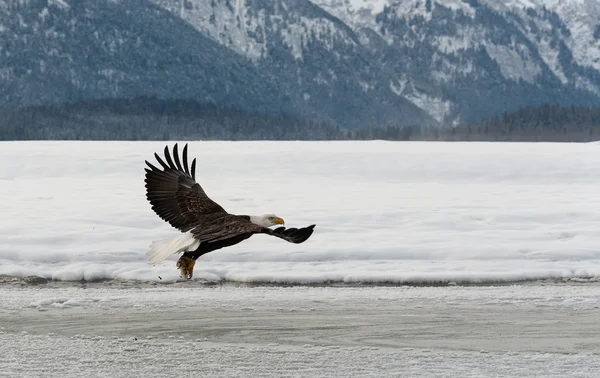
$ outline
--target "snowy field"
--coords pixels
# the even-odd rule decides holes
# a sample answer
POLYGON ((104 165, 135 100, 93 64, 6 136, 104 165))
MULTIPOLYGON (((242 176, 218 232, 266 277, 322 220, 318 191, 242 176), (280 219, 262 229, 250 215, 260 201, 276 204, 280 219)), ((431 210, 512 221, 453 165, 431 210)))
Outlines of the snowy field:
MULTIPOLYGON (((202 256, 195 268, 195 280, 284 283, 487 283, 545 279, 600 279, 600 144, 409 143, 375 142, 191 142, 189 148, 190 158, 198 157, 197 178, 211 197, 230 212, 241 214, 275 213, 285 219, 288 227, 318 224, 311 239, 297 246, 261 234, 237 245, 202 256)), ((175 255, 159 266, 148 266, 145 254, 152 240, 174 237, 178 233, 154 214, 146 200, 143 177, 144 159, 153 160, 153 152, 162 150, 165 142, 0 142, 0 196, 3 200, 0 224, 0 274, 20 277, 33 275, 55 280, 88 280, 115 279, 172 282, 179 279, 175 255)))
POLYGON ((163 142, 0 142, 0 196, 3 200, 0 222, 0 373, 12 377, 198 377, 596 377, 600 365, 600 144, 406 143, 366 142, 190 142, 190 157, 198 157, 197 177, 209 195, 231 212, 253 214, 274 213, 284 218, 288 226, 318 225, 311 239, 297 246, 263 235, 200 258, 192 281, 179 280, 174 256, 159 266, 148 266, 144 256, 152 240, 172 237, 177 233, 153 213, 145 199, 143 162, 165 146, 163 142))

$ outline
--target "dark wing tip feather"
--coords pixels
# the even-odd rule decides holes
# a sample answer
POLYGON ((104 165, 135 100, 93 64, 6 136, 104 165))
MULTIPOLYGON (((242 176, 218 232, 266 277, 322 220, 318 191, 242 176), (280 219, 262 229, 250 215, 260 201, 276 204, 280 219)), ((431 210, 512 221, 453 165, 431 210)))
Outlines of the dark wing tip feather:
POLYGON ((313 234, 315 225, 314 224, 307 227, 301 228, 291 228, 279 227, 275 229, 270 232, 271 235, 276 236, 285 240, 292 243, 299 244, 305 241, 313 234))
POLYGON ((174 169, 175 171, 176 167, 175 164, 174 164, 169 151, 168 145, 166 145, 164 150, 164 154, 168 164, 169 164, 169 168, 174 169))
MULTIPOLYGON (((147 161, 144 162, 149 166, 151 170, 158 170, 158 168, 154 166, 154 165, 147 161)), ((149 169, 145 168, 147 172, 149 171, 147 170, 149 169)))
POLYGON ((179 171, 184 172, 183 167, 182 169, 181 163, 179 157, 178 148, 178 146, 177 142, 174 146, 173 152, 173 156, 174 160, 176 166, 179 171))
POLYGON ((165 170, 168 169, 169 169, 169 167, 160 157, 157 153, 154 153, 154 155, 156 159, 159 163, 165 170))
MULTIPOLYGON (((173 148, 173 154, 169 149, 168 144, 164 149, 164 157, 161 157, 158 153, 154 153, 154 157, 163 169, 165 171, 177 171, 183 173, 195 181, 196 158, 194 158, 191 165, 191 170, 188 164, 188 144, 184 146, 182 155, 183 159, 183 165, 179 153, 178 143, 176 143, 173 148)), ((153 171, 160 171, 160 169, 146 160, 145 162, 153 171)))
POLYGON ((291 241, 294 243, 298 244, 302 243, 308 239, 313 233, 314 232, 313 228, 307 227, 306 228, 298 229, 294 230, 294 231, 290 236, 291 241))
POLYGON ((188 163, 188 159, 187 154, 188 144, 186 143, 183 149, 183 163, 184 169, 186 174, 190 175, 188 163))

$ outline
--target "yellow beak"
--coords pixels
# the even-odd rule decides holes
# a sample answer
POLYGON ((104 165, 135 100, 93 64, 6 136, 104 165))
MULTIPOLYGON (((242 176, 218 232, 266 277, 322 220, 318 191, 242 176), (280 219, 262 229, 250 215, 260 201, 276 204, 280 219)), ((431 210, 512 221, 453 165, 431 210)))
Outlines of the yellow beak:
POLYGON ((275 219, 275 223, 277 224, 284 225, 285 223, 283 219, 278 217, 275 219))

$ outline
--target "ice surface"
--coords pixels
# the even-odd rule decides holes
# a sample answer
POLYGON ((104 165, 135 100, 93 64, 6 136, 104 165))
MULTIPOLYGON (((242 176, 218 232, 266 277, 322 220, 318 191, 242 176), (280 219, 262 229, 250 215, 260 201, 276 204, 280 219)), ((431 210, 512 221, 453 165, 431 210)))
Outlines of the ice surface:
POLYGON ((391 376, 416 377, 595 377, 600 366, 600 332, 598 328, 599 286, 577 284, 429 287, 276 287, 270 286, 246 287, 236 284, 206 285, 195 282, 180 282, 167 285, 109 281, 94 283, 53 282, 42 286, 0 285, 0 369, 7 376, 45 377, 49 376, 72 377, 191 376, 338 377, 374 377, 391 376))
POLYGON ((98 339, 91 337, 58 338, 50 336, 40 336, 7 334, 0 348, 4 356, 0 363, 7 376, 45 377, 50 370, 53 376, 68 377, 94 376, 111 377, 149 376, 156 377, 176 375, 187 377, 202 375, 217 377, 259 376, 264 377, 357 377, 403 376, 416 377, 477 377, 492 376, 521 377, 593 377, 600 367, 600 357, 593 354, 559 355, 546 353, 519 354, 510 352, 500 353, 453 351, 434 351, 409 348, 401 351, 391 349, 350 346, 332 346, 294 345, 282 347, 276 344, 252 345, 231 345, 193 340, 98 339), (23 360, 37 362, 34 364, 23 364, 23 360))
MULTIPOLYGON (((315 234, 306 242, 297 246, 262 234, 230 248, 204 255, 196 266, 195 279, 282 283, 359 282, 490 282, 553 278, 588 278, 596 280, 600 277, 600 144, 456 143, 408 143, 375 141, 371 142, 191 142, 189 148, 190 157, 198 157, 197 177, 207 193, 227 210, 239 214, 275 213, 285 219, 288 226, 305 226, 316 222, 315 234)), ((35 275, 58 280, 84 280, 117 279, 171 281, 179 279, 175 256, 154 267, 147 264, 145 254, 152 241, 176 236, 178 232, 157 217, 146 202, 143 178, 144 161, 163 149, 165 142, 0 142, 0 196, 3 200, 0 222, 0 274, 20 276, 35 275)))

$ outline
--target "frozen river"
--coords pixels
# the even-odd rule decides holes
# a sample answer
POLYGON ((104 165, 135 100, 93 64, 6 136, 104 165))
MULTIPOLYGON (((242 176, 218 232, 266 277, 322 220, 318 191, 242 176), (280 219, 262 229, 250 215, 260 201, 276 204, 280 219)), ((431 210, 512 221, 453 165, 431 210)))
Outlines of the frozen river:
POLYGON ((337 377, 494 377, 498 376, 539 377, 594 377, 600 369, 600 297, 598 284, 447 287, 298 287, 210 285, 193 282, 158 285, 114 282, 88 284, 53 283, 39 286, 6 283, 0 286, 0 341, 0 370, 11 376, 45 377, 49 376, 72 377, 196 376, 337 377))

